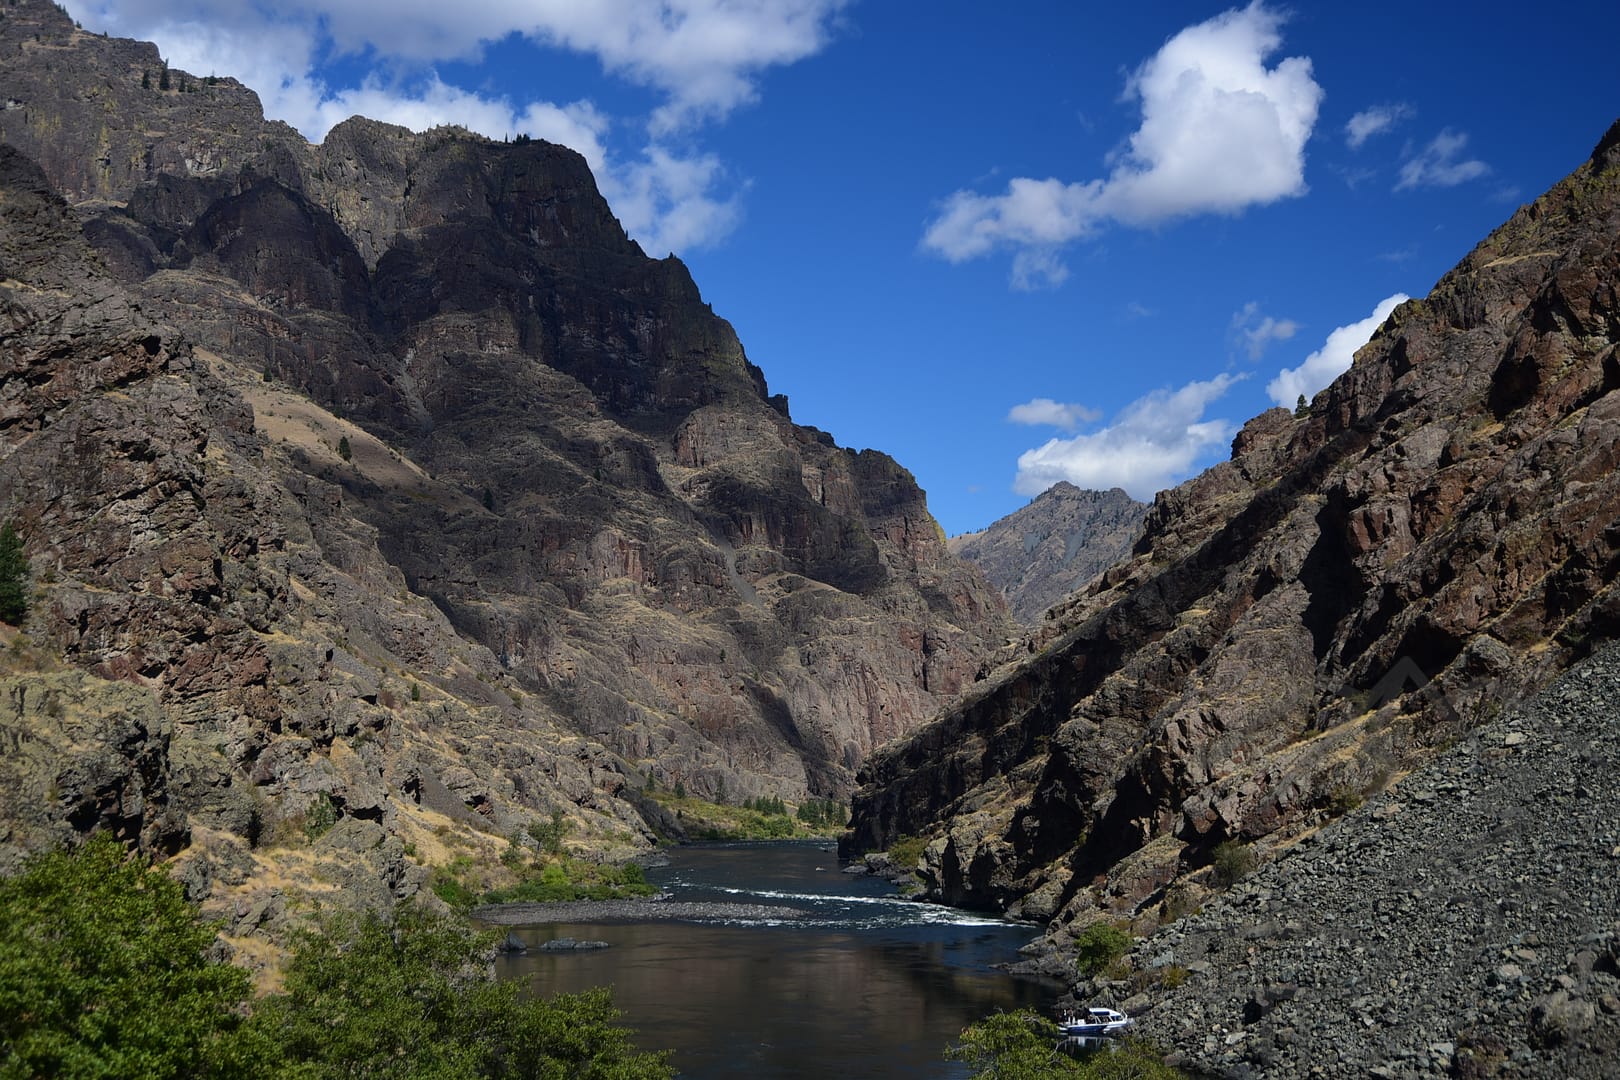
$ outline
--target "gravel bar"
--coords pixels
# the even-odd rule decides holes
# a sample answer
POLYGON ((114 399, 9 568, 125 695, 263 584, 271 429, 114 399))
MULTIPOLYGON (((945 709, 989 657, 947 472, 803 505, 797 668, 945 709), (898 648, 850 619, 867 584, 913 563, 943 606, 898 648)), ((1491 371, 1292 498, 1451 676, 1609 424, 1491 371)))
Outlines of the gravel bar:
POLYGON ((707 902, 684 902, 654 898, 543 903, 516 903, 485 905, 472 909, 471 917, 492 925, 510 926, 563 923, 635 922, 655 920, 719 921, 730 920, 783 920, 804 918, 809 913, 802 909, 772 905, 707 902))

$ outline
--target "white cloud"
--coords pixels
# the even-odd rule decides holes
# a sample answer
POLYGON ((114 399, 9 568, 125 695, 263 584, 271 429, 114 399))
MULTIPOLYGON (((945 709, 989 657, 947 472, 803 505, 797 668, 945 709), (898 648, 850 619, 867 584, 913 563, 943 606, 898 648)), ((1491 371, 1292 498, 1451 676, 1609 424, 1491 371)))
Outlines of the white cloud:
POLYGON ((1267 385, 1267 395, 1279 406, 1293 408, 1302 394, 1308 401, 1350 367, 1355 352, 1366 343, 1398 305, 1410 299, 1406 294, 1397 293, 1380 301, 1370 316, 1351 324, 1337 328, 1330 333, 1321 348, 1310 354, 1299 367, 1283 370, 1267 385))
POLYGON ((826 47, 848 0, 466 0, 393 0, 382 18, 373 0, 285 0, 274 7, 228 0, 69 0, 71 12, 93 30, 156 41, 171 65, 194 73, 233 75, 258 92, 268 117, 286 121, 317 143, 339 121, 358 114, 418 129, 455 123, 494 138, 524 133, 567 145, 585 155, 604 194, 628 231, 653 255, 711 244, 726 236, 739 219, 739 193, 721 194, 727 171, 713 154, 673 148, 672 137, 758 98, 757 79, 766 69, 802 60, 826 47), (588 101, 564 105, 543 101, 518 102, 445 84, 431 66, 437 61, 477 59, 486 44, 514 35, 596 57, 609 73, 661 92, 662 102, 645 121, 646 136, 636 145, 609 151, 608 129, 623 132, 588 101), (318 76, 318 60, 328 52, 363 58, 371 68, 358 86, 331 87, 318 76))
MULTIPOLYGON (((185 25, 208 27, 253 47, 291 27, 312 36, 318 28, 341 54, 360 55, 374 49, 376 56, 425 63, 478 59, 485 45, 515 35, 596 57, 609 72, 662 92, 667 99, 650 120, 655 134, 664 135, 700 120, 718 118, 757 97, 757 77, 766 69, 802 60, 826 48, 847 0, 515 0, 392 0, 382 12, 374 0, 285 0, 274 6, 217 0, 69 0, 73 13, 95 28, 131 36, 152 37, 161 28, 185 25)), ((174 42, 158 38, 167 51, 174 42)))
POLYGON ((1072 431, 1083 423, 1089 423, 1101 418, 1101 411, 1076 403, 1061 403, 1049 398, 1035 398, 1028 402, 1011 407, 1006 418, 1009 422, 1032 426, 1050 426, 1072 431))
POLYGON ((1014 490, 1033 497, 1063 479, 1088 490, 1122 487, 1135 498, 1145 500, 1188 475, 1200 458, 1212 449, 1228 445, 1236 429, 1225 419, 1204 420, 1204 411, 1243 375, 1222 374, 1211 380, 1191 382, 1177 390, 1161 389, 1142 397, 1125 408, 1112 424, 1096 432, 1051 441, 1020 456, 1014 490))
POLYGON ((1282 16, 1257 1, 1176 33, 1127 80, 1126 95, 1140 102, 1142 122, 1119 154, 1107 179, 1075 182, 1017 177, 1000 196, 960 190, 947 198, 925 230, 922 247, 956 263, 1004 248, 1016 250, 1013 285, 1056 284, 1066 275, 1056 251, 1063 245, 1083 237, 1110 221, 1141 227, 1200 213, 1230 213, 1304 193, 1303 148, 1314 124, 1322 94, 1306 57, 1286 58, 1268 70, 1264 61, 1280 47, 1282 16))
POLYGON ((1403 164, 1395 191, 1423 186, 1452 187, 1488 174, 1491 168, 1482 160, 1462 158, 1468 142, 1468 135, 1447 129, 1443 131, 1418 153, 1403 164))
POLYGON ((1406 103, 1394 103, 1370 107, 1355 114, 1346 124, 1345 128, 1347 145, 1353 150, 1358 149, 1372 137, 1389 131, 1400 121, 1412 115, 1413 110, 1406 103))
POLYGON ((1250 361, 1258 360, 1272 342, 1293 339, 1299 328, 1298 322, 1288 319, 1277 319, 1268 315, 1262 315, 1257 302, 1250 301, 1232 317, 1231 330, 1242 342, 1250 361))

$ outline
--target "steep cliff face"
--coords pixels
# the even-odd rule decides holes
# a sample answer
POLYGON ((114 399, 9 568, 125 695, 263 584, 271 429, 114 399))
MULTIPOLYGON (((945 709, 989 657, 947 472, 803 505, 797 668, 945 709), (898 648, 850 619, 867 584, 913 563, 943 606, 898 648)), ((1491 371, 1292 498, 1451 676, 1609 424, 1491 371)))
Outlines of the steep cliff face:
POLYGON ((490 651, 457 634, 437 607, 410 592, 377 547, 377 533, 346 510, 341 488, 307 475, 273 425, 314 421, 350 432, 368 470, 385 473, 381 444, 291 392, 264 389, 160 322, 100 270, 69 211, 34 163, 0 144, 0 508, 27 539, 34 586, 27 624, 6 634, 0 670, 1 716, 0 866, 76 833, 103 827, 161 853, 183 852, 187 884, 239 933, 280 918, 291 894, 344 888, 351 902, 383 905, 418 890, 427 870, 405 859, 406 843, 426 851, 453 832, 501 836, 556 808, 601 846, 645 844, 649 831, 627 795, 625 763, 536 702, 524 703, 490 651), (319 844, 288 846, 322 813, 339 824, 319 844), (255 404, 275 405, 269 429, 255 426, 255 404))
POLYGON ((978 531, 949 539, 949 550, 983 570, 989 582, 1002 592, 1016 621, 1027 626, 1037 625, 1047 610, 1123 558, 1140 535, 1148 507, 1117 488, 1106 491, 1083 490, 1061 481, 1019 510, 978 531))
POLYGON ((1001 654, 998 668, 938 720, 868 762, 849 848, 880 849, 902 834, 929 836, 925 867, 936 893, 954 902, 1010 908, 1064 925, 1157 904, 1170 882, 1201 870, 1218 841, 1285 843, 1550 678, 1620 627, 1620 392, 1620 124, 1576 172, 1488 237, 1423 299, 1403 304, 1303 418, 1277 409, 1253 419, 1235 439, 1231 460, 1158 497, 1134 554, 1058 609, 1026 642, 1001 654))
MULTIPOLYGON (((400 817, 424 808, 503 834, 559 806, 605 841, 645 842, 634 791, 649 777, 715 797, 840 795, 875 746, 918 725, 963 687, 1008 628, 1004 607, 979 574, 950 555, 911 475, 881 452, 843 450, 828 435, 796 424, 676 259, 648 260, 617 224, 577 153, 541 142, 500 144, 449 128, 421 135, 357 118, 316 146, 261 116, 255 95, 235 83, 163 70, 152 47, 79 33, 52 3, 19 0, 0 22, 7 319, 0 516, 20 522, 36 574, 30 678, 82 672, 147 688, 156 712, 129 712, 151 766, 99 795, 95 814, 170 850, 192 836, 252 838, 319 805, 401 838, 400 817)), ((43 835, 81 820, 53 805, 31 819, 43 835)), ((12 852, 40 838, 13 832, 12 852)))

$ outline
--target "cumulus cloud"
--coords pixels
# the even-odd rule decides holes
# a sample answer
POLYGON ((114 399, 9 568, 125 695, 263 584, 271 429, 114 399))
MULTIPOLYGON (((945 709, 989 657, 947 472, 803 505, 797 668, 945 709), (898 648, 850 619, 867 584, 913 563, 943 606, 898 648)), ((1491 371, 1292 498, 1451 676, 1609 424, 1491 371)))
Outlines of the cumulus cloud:
POLYGON ((1279 406, 1292 409, 1302 394, 1308 401, 1350 367, 1355 352, 1366 343, 1398 305, 1410 299, 1406 294, 1397 293, 1379 302, 1371 315, 1354 323, 1336 328, 1328 336, 1322 347, 1308 355, 1299 367, 1283 370, 1267 385, 1267 395, 1279 406))
POLYGON ((1014 490, 1031 497, 1064 479, 1082 488, 1104 490, 1118 486, 1142 501, 1189 475, 1197 462, 1211 450, 1228 445, 1236 429, 1228 420, 1203 418, 1208 407, 1244 376, 1224 373, 1211 380, 1191 382, 1175 390, 1162 388, 1129 404, 1111 424, 1095 432, 1050 441, 1019 456, 1014 490))
POLYGON ((1272 342, 1293 339, 1299 328, 1298 323, 1290 319, 1279 319, 1260 313, 1258 302, 1250 301, 1233 316, 1231 324, 1232 332, 1242 344, 1250 361, 1258 360, 1272 342))
POLYGON ((1050 426, 1072 431, 1082 424, 1100 419, 1102 415, 1099 411, 1077 403, 1061 403, 1049 398, 1035 398, 1028 402, 1012 407, 1006 416, 1009 422, 1032 426, 1050 426))
POLYGON ((1235 9, 1180 31, 1128 78, 1125 95, 1139 103, 1142 123, 1114 159, 1108 179, 1068 182, 1055 179, 1015 178, 999 196, 960 190, 944 200, 923 233, 922 248, 956 263, 1002 249, 1014 250, 1013 284, 1024 288, 1059 284, 1066 275, 1057 250, 1111 222, 1143 227, 1200 213, 1230 213, 1304 193, 1303 149, 1314 124, 1322 95, 1307 58, 1291 56, 1268 68, 1265 61, 1281 46, 1281 16, 1256 0, 1244 9, 1235 9))
POLYGON ((1488 174, 1491 168, 1483 161, 1464 157, 1468 140, 1467 134, 1446 129, 1438 135, 1420 151, 1405 162, 1400 171, 1396 191, 1420 187, 1453 187, 1488 174))
POLYGON ((1371 138, 1390 130, 1399 122, 1413 114, 1411 107, 1403 102, 1370 107, 1355 114, 1346 124, 1345 128, 1347 145, 1353 150, 1358 149, 1371 138))
POLYGON ((827 47, 847 0, 504 0, 394 0, 382 19, 373 0, 288 0, 273 6, 225 0, 68 0, 74 15, 94 30, 156 41, 170 64, 193 73, 234 75, 259 93, 268 117, 285 120, 315 142, 346 117, 359 114, 421 130, 440 124, 458 124, 494 138, 528 133, 581 151, 626 230, 654 254, 715 243, 739 220, 739 192, 721 193, 728 173, 714 155, 687 149, 684 136, 697 124, 720 119, 758 96, 757 79, 767 68, 797 62, 827 47), (478 59, 485 45, 517 34, 536 43, 591 55, 618 77, 660 92, 662 103, 633 127, 643 134, 632 142, 591 103, 519 102, 446 84, 432 68, 437 61, 478 59), (320 61, 332 55, 358 57, 370 67, 357 86, 330 86, 317 75, 320 61), (618 153, 609 150, 609 128, 620 134, 618 153))

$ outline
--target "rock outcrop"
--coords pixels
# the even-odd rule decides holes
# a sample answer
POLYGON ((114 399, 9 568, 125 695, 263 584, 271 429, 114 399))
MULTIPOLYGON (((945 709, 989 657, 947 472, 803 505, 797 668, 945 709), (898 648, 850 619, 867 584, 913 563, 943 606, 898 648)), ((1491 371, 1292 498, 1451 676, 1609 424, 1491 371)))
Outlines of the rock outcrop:
MULTIPOLYGON (((40 660, 15 678, 61 684, 17 690, 13 737, 98 761, 98 777, 33 807, 0 848, 4 860, 62 826, 111 825, 158 848, 215 851, 198 888, 247 879, 266 838, 323 830, 331 865, 367 860, 396 893, 420 882, 398 847, 452 857, 437 830, 490 843, 564 808, 580 841, 634 845, 649 841, 638 790, 650 781, 721 799, 842 795, 871 750, 922 722, 970 682, 987 650, 1007 639, 1005 607, 976 571, 952 557, 911 475, 881 452, 841 449, 827 434, 796 424, 677 259, 650 260, 622 231, 577 153, 539 141, 496 143, 454 128, 420 134, 358 118, 337 126, 319 147, 262 116, 256 96, 239 84, 164 68, 152 46, 85 34, 47 0, 17 0, 0 21, 0 319, 0 514, 25 536, 37 588, 24 639, 40 660), (47 724, 50 700, 109 717, 99 742, 47 724), (119 774, 107 743, 129 743, 140 767, 119 774)), ((274 917, 252 900, 241 921, 274 917)))
POLYGON ((1273 409, 1245 425, 1228 461, 1158 497, 1133 555, 1063 605, 943 716, 867 763, 847 850, 881 849, 904 835, 927 837, 922 866, 935 897, 1050 920, 1049 949, 1066 949, 1072 931, 1098 918, 1153 917, 1172 885, 1201 873, 1223 841, 1270 849, 1316 826, 1337 808, 1382 786, 1554 677, 1620 627, 1620 154, 1620 124, 1570 177, 1518 212, 1445 276, 1427 297, 1399 307, 1345 373, 1300 415, 1273 409))
MULTIPOLYGON (((1130 1001, 1144 1031, 1202 1076, 1305 1076, 1321 1065, 1329 1075, 1590 1078, 1611 1076, 1620 1046, 1620 873, 1620 655, 1610 646, 1516 709, 1469 734, 1396 787, 1288 848, 1206 908, 1138 942, 1129 960, 1149 988, 1130 1001)), ((1119 1002, 1133 991, 1128 981, 1090 988, 1119 1002)))
POLYGON ((981 530, 949 539, 949 550, 983 570, 989 582, 1002 592, 1016 621, 1027 626, 1037 625, 1046 611, 1126 556, 1139 536, 1149 507, 1133 499, 1120 488, 1089 492, 1061 480, 1022 508, 981 530))

